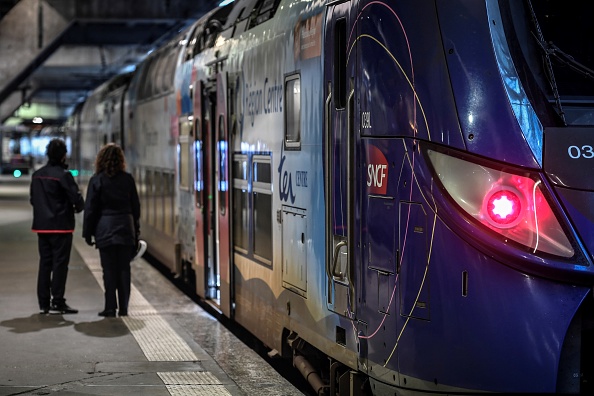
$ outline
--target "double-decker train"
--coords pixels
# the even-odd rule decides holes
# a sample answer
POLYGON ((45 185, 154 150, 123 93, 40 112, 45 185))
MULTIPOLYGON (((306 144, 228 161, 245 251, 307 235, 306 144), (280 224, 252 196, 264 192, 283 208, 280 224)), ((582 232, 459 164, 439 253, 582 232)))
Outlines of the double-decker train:
POLYGON ((150 253, 195 288, 196 294, 264 342, 274 353, 291 358, 319 394, 329 395, 506 392, 591 392, 594 379, 594 320, 592 288, 594 281, 594 96, 592 27, 593 5, 587 2, 491 0, 352 0, 348 1, 241 0, 210 12, 166 45, 150 54, 134 73, 119 76, 96 90, 69 122, 74 165, 82 185, 92 172, 93 159, 101 145, 114 140, 125 149, 128 167, 137 182, 142 204, 142 238, 147 240, 150 253))

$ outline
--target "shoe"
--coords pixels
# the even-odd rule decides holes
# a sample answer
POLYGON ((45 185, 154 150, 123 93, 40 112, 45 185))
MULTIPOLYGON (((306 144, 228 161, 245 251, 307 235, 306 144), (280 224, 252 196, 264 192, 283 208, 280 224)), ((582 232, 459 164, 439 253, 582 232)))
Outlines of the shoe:
POLYGON ((100 312, 99 311, 98 316, 107 317, 115 317, 116 315, 116 314, 115 310, 104 310, 100 312))
POLYGON ((50 310, 50 307, 48 306, 46 307, 41 307, 40 310, 40 312, 38 313, 43 314, 48 314, 50 310))
POLYGON ((64 304, 57 305, 53 304, 49 310, 51 313, 68 314, 75 314, 79 312, 78 310, 71 307, 64 303, 64 304))
POLYGON ((128 316, 128 315, 127 311, 120 310, 119 312, 118 310, 118 316, 122 317, 124 316, 128 316))

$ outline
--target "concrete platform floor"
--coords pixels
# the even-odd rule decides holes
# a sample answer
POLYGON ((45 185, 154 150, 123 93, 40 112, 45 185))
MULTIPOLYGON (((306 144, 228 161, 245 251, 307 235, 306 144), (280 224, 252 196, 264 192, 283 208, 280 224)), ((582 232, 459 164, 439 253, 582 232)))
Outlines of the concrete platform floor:
POLYGON ((98 252, 84 243, 79 227, 75 235, 66 290, 67 303, 80 311, 76 315, 43 315, 38 313, 36 282, 38 262, 37 236, 30 231, 32 211, 28 201, 28 180, 2 177, 0 181, 0 395, 274 395, 303 395, 264 360, 176 288, 156 270, 142 259, 135 261, 132 268, 133 288, 129 310, 130 316, 123 318, 102 318, 96 314, 103 309, 103 293, 98 252))

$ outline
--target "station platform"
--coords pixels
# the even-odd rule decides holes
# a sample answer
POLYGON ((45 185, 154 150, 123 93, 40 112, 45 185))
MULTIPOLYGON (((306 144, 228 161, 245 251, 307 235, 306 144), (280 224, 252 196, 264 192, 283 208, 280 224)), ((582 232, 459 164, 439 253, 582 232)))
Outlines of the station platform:
POLYGON ((0 395, 299 395, 303 394, 225 327, 168 281, 162 274, 141 258, 132 263, 132 290, 128 317, 104 318, 97 315, 103 308, 102 275, 98 251, 83 242, 80 224, 75 232, 65 296, 67 304, 79 310, 78 314, 39 314, 36 292, 38 263, 37 236, 31 230, 32 210, 28 200, 29 180, 1 176, 0 184, 0 395))

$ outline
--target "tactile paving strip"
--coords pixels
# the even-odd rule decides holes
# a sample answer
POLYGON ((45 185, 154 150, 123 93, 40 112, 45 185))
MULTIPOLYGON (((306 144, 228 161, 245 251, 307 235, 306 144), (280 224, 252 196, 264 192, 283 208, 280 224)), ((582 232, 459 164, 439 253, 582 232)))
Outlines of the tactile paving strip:
POLYGON ((193 372, 159 372, 158 374, 163 381, 167 385, 210 385, 214 384, 217 385, 221 385, 221 382, 213 375, 209 372, 199 372, 195 371, 193 372))
MULTIPOLYGON (((198 357, 187 344, 157 312, 135 287, 131 284, 131 294, 129 304, 129 316, 122 318, 139 345, 146 357, 150 361, 197 361, 198 357)), ((230 396, 231 394, 212 373, 205 371, 203 372, 157 372, 159 376, 172 396, 188 396, 217 395, 230 396)), ((85 262, 103 290, 102 272, 99 259, 86 255, 85 262)))
POLYGON ((177 396, 188 395, 231 395, 227 390, 215 376, 208 372, 159 372, 158 374, 166 386, 171 395, 177 396))
POLYGON ((166 385, 167 389, 172 396, 209 396, 213 395, 216 396, 220 395, 225 396, 231 395, 223 385, 211 385, 207 386, 193 385, 186 385, 182 386, 174 385, 166 385))
MULTIPOLYGON (((171 327, 160 315, 141 315, 132 314, 132 316, 124 317, 123 320, 130 330, 149 361, 193 361, 198 360, 196 355, 187 344, 171 327)), ((128 307, 132 312, 135 307, 128 307)))

